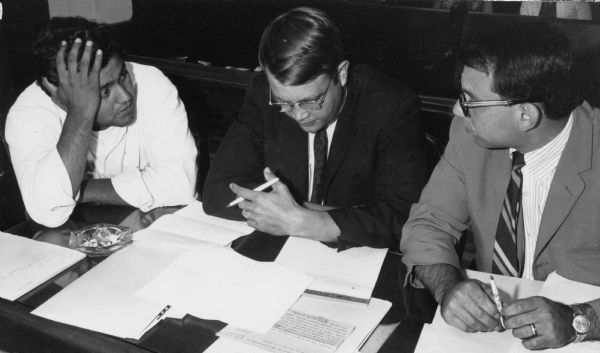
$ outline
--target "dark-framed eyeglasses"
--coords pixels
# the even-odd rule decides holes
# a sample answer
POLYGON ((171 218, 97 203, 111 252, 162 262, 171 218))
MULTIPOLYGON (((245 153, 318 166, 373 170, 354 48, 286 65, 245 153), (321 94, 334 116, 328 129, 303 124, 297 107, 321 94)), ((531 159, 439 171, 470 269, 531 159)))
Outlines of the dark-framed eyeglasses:
POLYGON ((465 118, 471 117, 469 115, 469 108, 473 108, 495 106, 508 106, 527 102, 527 100, 493 100, 471 101, 466 101, 466 97, 464 92, 461 92, 459 96, 459 103, 465 118))
POLYGON ((288 112, 293 110, 296 105, 303 109, 310 111, 316 111, 322 109, 325 100, 330 86, 333 79, 330 79, 328 84, 324 92, 317 99, 313 100, 307 100, 295 102, 274 102, 272 99, 272 92, 269 88, 269 105, 281 112, 288 112))

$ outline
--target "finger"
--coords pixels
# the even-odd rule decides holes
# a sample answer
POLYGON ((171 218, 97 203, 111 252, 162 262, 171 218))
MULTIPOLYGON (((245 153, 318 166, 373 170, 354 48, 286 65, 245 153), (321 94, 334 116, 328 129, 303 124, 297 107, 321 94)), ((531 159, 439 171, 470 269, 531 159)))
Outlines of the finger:
POLYGON ((517 300, 510 304, 504 307, 503 312, 505 316, 512 316, 535 310, 538 306, 538 301, 537 303, 536 297, 528 297, 530 298, 521 299, 517 300))
POLYGON ((522 341, 522 345, 526 348, 530 350, 538 350, 543 349, 548 347, 547 340, 545 337, 541 336, 537 336, 525 339, 522 341))
POLYGON ((263 170, 263 174, 266 181, 268 181, 272 179, 276 178, 276 176, 271 170, 269 167, 267 167, 263 170))
POLYGON ((55 59, 56 59, 56 65, 57 73, 59 80, 59 82, 63 82, 66 77, 67 72, 65 56, 66 54, 66 41, 62 41, 55 59))
POLYGON ((68 55, 68 64, 67 69, 71 76, 75 75, 78 71, 78 61, 77 59, 79 52, 81 44, 81 40, 80 38, 76 38, 74 42, 68 55))
POLYGON ((102 62, 103 54, 102 50, 98 49, 97 48, 95 55, 94 63, 92 68, 90 72, 90 76, 97 79, 99 85, 99 80, 102 62))
POLYGON ((92 41, 87 40, 85 44, 84 50, 81 58, 79 66, 80 70, 84 75, 81 76, 87 78, 87 76, 90 70, 90 66, 92 51, 92 41))
POLYGON ((249 189, 240 186, 234 183, 229 184, 231 191, 235 193, 238 197, 241 197, 246 200, 255 201, 258 196, 261 192, 255 192, 249 189))
POLYGON ((520 328, 518 327, 526 326, 539 321, 537 317, 536 312, 528 312, 526 313, 520 314, 508 317, 509 316, 505 316, 505 325, 507 329, 520 328))
MULTIPOLYGON (((515 328, 512 331, 512 335, 517 338, 522 339, 526 339, 534 337, 534 333, 532 329, 530 324, 527 325, 515 328)), ((536 332, 536 335, 540 333, 536 332)), ((536 326, 536 331, 537 331, 537 327, 536 326)))
POLYGON ((58 88, 54 85, 51 83, 50 83, 46 77, 42 77, 41 83, 45 90, 49 93, 51 97, 56 98, 58 88))
POLYGON ((239 208, 243 211, 253 212, 254 211, 255 205, 253 202, 249 201, 243 201, 238 204, 239 208))

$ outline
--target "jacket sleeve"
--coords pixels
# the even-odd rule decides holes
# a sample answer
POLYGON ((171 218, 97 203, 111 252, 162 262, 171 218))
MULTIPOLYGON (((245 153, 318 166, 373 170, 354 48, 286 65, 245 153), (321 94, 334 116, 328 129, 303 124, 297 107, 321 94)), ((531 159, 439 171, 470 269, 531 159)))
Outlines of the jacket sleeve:
POLYGON ((264 145, 264 128, 263 113, 260 109, 259 96, 261 88, 266 88, 266 82, 260 82, 260 77, 253 80, 245 96, 241 110, 222 141, 216 154, 212 161, 211 166, 206 178, 202 194, 202 204, 206 213, 220 217, 237 220, 246 220, 242 217, 240 208, 234 207, 227 208, 226 205, 237 196, 228 188, 231 182, 251 187, 264 182, 263 170, 265 166, 263 143, 264 145))
POLYGON ((449 142, 442 158, 435 168, 429 181, 422 193, 419 202, 414 204, 411 209, 409 218, 403 228, 400 249, 403 255, 402 260, 407 267, 407 281, 419 286, 419 282, 414 282, 413 270, 415 265, 449 264, 460 269, 460 261, 455 248, 463 233, 469 226, 470 220, 467 202, 467 191, 465 181, 461 149, 462 137, 466 136, 459 117, 456 117, 452 123, 449 142))
MULTIPOLYGON (((364 245, 382 248, 386 247, 397 249, 401 228, 408 216, 410 205, 418 200, 419 194, 426 180, 426 176, 423 150, 424 136, 419 119, 419 98, 412 93, 407 97, 399 98, 393 109, 372 110, 372 114, 388 114, 387 123, 381 129, 375 143, 374 156, 364 158, 374 158, 375 168, 373 179, 373 198, 361 204, 329 211, 330 215, 341 231, 337 246, 339 250, 358 245, 364 245)), ((382 101, 374 106, 383 107, 389 104, 382 96, 382 101)))

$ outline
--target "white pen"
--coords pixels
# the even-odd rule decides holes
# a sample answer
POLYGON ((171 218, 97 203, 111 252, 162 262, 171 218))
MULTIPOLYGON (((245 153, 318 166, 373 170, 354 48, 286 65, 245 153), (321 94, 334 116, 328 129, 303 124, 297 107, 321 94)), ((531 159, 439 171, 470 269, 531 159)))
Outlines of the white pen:
MULTIPOLYGON (((274 178, 255 188, 253 191, 262 191, 276 183, 280 179, 278 178, 274 178)), ((236 205, 244 200, 244 198, 240 197, 238 197, 227 205, 227 207, 230 207, 236 205)))
POLYGON ((490 274, 490 282, 494 301, 497 308, 501 316, 500 317, 500 321, 503 329, 506 329, 503 318, 502 313, 503 306, 501 301, 500 298, 499 292, 494 279, 490 274))
POLYGON ((160 320, 171 307, 170 305, 166 305, 149 323, 144 329, 142 332, 145 332, 148 328, 152 327, 152 325, 160 320))

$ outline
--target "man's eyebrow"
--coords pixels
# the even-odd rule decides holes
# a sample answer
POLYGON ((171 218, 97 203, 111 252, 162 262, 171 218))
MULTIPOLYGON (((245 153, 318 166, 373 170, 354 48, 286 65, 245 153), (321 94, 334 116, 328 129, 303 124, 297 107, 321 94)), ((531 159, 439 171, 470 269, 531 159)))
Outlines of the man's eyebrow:
MULTIPOLYGON (((303 99, 296 102, 293 103, 300 103, 308 101, 315 101, 319 99, 320 97, 324 95, 324 93, 319 94, 315 95, 317 96, 304 98, 303 99)), ((271 91, 272 98, 282 103, 292 103, 292 102, 284 100, 277 96, 271 91)))
POLYGON ((462 87, 462 91, 467 94, 472 98, 476 100, 481 100, 478 96, 471 91, 467 89, 463 88, 462 87))
MULTIPOLYGON (((101 86, 101 90, 108 88, 114 84, 116 80, 111 80, 113 81, 110 81, 101 86)), ((119 80, 119 79, 124 72, 128 72, 127 71, 125 63, 123 63, 120 71, 119 72, 119 78, 116 79, 119 80)))

